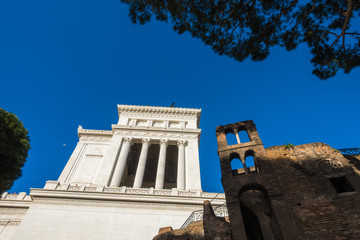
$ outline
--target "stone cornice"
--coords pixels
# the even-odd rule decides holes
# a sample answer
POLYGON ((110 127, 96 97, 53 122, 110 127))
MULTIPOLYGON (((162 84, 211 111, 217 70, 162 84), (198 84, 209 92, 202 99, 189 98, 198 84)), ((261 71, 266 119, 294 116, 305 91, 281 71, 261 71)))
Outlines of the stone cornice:
POLYGON ((152 132, 164 132, 168 133, 185 134, 194 134, 198 135, 201 133, 201 129, 191 129, 183 128, 185 129, 179 128, 171 128, 157 127, 137 126, 127 126, 117 125, 113 124, 112 127, 113 131, 119 130, 128 131, 138 131, 147 132, 145 131, 152 132))
POLYGON ((136 139, 143 138, 151 138, 155 140, 155 139, 166 138, 173 141, 180 139, 199 139, 201 130, 199 129, 194 129, 186 131, 184 130, 178 129, 163 129, 160 131, 159 129, 143 127, 135 127, 131 128, 127 127, 123 127, 118 125, 113 125, 114 129, 114 135, 118 135, 123 136, 132 137, 136 139))
POLYGON ((201 131, 200 129, 189 129, 165 128, 153 127, 131 126, 133 127, 117 125, 112 125, 113 131, 89 130, 78 128, 78 135, 81 142, 97 142, 106 144, 106 143, 110 142, 111 138, 114 134, 117 135, 121 135, 129 137, 141 138, 145 137, 158 138, 175 138, 194 139, 198 139, 200 135, 201 131))
POLYGON ((32 202, 32 200, 0 200, 0 209, 1 207, 24 208, 29 208, 32 202))
MULTIPOLYGON (((162 194, 151 194, 141 193, 142 189, 137 189, 133 189, 133 193, 128 193, 109 191, 103 191, 99 192, 95 191, 73 190, 65 190, 35 189, 31 189, 30 195, 31 195, 34 201, 41 198, 72 199, 97 200, 106 201, 136 202, 153 203, 174 204, 197 205, 201 206, 205 200, 209 200, 213 197, 214 193, 208 193, 211 197, 202 196, 198 196, 162 194), (136 190, 140 191, 136 194, 136 190)), ((223 204, 225 200, 223 196, 218 198, 212 201, 213 206, 217 206, 223 204)), ((164 192, 167 190, 162 190, 160 191, 164 192)), ((118 188, 119 190, 122 188, 118 188)))
POLYGON ((3 192, 0 198, 0 207, 8 207, 25 208, 29 208, 30 205, 32 201, 31 197, 24 192, 19 193, 19 194, 3 192))
POLYGON ((111 137, 113 133, 112 133, 111 129, 110 131, 108 130, 97 130, 87 129, 83 129, 82 126, 79 126, 78 129, 78 134, 79 138, 84 135, 91 135, 102 136, 102 137, 106 136, 111 137))
POLYGON ((84 137, 92 137, 97 138, 95 137, 104 138, 108 138, 110 139, 114 133, 114 132, 118 132, 119 130, 129 132, 150 132, 148 133, 155 132, 163 132, 167 134, 172 134, 170 133, 176 134, 187 135, 187 134, 199 136, 201 132, 201 129, 191 129, 171 128, 156 127, 138 126, 124 126, 113 124, 112 127, 112 131, 104 130, 100 130, 84 129, 80 126, 78 129, 78 134, 79 138, 84 137))
POLYGON ((189 115, 195 115, 199 117, 201 113, 201 109, 185 108, 165 107, 146 106, 130 105, 118 105, 118 109, 119 117, 122 112, 126 112, 147 113, 168 114, 189 115))

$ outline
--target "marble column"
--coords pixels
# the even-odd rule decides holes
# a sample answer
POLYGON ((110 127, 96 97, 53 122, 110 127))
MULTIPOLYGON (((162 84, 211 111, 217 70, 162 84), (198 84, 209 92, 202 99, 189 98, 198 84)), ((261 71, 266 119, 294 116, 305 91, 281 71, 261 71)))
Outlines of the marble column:
POLYGON ((180 140, 177 142, 178 148, 178 158, 177 177, 177 189, 180 190, 184 190, 185 188, 185 144, 188 142, 185 140, 180 140))
POLYGON ((160 139, 160 152, 158 162, 156 178, 155 185, 155 189, 163 189, 164 183, 165 173, 166 155, 166 151, 168 144, 168 140, 166 139, 160 139))
POLYGON ((151 139, 147 138, 143 139, 142 140, 142 147, 138 164, 137 168, 134 182, 133 187, 136 188, 141 188, 143 183, 144 174, 145 170, 147 157, 151 139))
POLYGON ((110 186, 111 187, 119 187, 121 182, 125 167, 131 144, 132 138, 128 138, 126 136, 123 140, 123 145, 121 149, 120 154, 118 158, 114 172, 110 186))

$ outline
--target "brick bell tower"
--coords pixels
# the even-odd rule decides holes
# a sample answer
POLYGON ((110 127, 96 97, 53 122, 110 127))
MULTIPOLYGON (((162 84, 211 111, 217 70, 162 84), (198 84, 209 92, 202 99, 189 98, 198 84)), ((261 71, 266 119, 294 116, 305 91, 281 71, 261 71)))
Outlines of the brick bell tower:
POLYGON ((218 147, 218 153, 220 160, 222 179, 231 226, 233 239, 263 239, 267 240, 278 239, 298 239, 294 230, 294 224, 287 210, 286 203, 282 192, 280 188, 275 175, 253 121, 250 120, 231 124, 224 126, 217 126, 216 132, 218 147), (236 139, 236 144, 229 145, 226 138, 233 134, 236 139), (239 137, 241 132, 248 136, 248 141, 244 141, 239 137), (234 167, 237 160, 243 166, 239 168, 234 167))

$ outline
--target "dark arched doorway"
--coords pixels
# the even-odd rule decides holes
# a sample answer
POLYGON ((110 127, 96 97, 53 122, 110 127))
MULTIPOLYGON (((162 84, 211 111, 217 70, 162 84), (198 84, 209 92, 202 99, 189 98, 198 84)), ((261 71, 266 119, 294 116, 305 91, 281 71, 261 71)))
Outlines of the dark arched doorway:
POLYGON ((278 240, 282 239, 275 217, 272 210, 271 202, 266 189, 260 185, 256 184, 252 184, 254 185, 249 185, 241 189, 239 193, 239 197, 240 207, 242 212, 242 216, 248 240, 278 240))

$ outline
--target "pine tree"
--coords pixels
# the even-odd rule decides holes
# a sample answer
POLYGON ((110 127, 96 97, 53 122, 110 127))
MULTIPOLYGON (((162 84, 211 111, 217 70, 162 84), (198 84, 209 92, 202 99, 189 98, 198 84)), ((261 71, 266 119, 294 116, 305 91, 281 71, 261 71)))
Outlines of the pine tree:
POLYGON ((321 79, 327 79, 335 75, 340 68, 347 74, 354 68, 360 65, 360 54, 359 50, 360 42, 359 24, 354 21, 359 19, 360 0, 305 0, 301 1, 295 0, 291 1, 283 0, 192 0, 188 1, 180 0, 119 0, 130 5, 129 15, 133 23, 143 24, 149 21, 153 15, 158 20, 172 23, 174 30, 180 34, 188 32, 194 37, 199 38, 219 55, 227 55, 239 61, 243 61, 249 57, 255 61, 262 61, 270 54, 270 47, 278 45, 290 51, 294 49, 301 43, 306 43, 309 47, 313 56, 311 61, 314 66, 313 73, 321 79))
POLYGON ((0 108, 0 193, 10 189, 14 181, 20 177, 22 173, 22 168, 25 162, 28 155, 28 151, 30 147, 28 133, 24 127, 22 123, 15 115, 4 110, 0 108))

